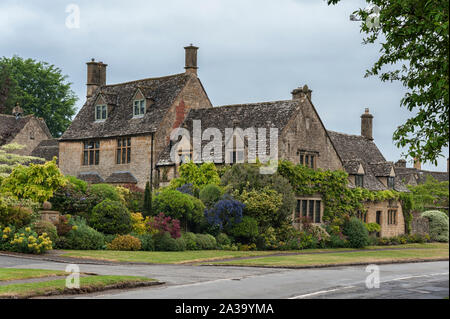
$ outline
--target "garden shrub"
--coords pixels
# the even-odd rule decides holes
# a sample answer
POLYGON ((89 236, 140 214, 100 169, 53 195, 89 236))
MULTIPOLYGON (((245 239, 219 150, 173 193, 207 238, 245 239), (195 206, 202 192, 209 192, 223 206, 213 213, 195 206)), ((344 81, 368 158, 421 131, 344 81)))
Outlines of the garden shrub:
POLYGON ((58 237, 57 230, 56 226, 52 223, 48 221, 40 220, 35 222, 32 225, 32 229, 39 235, 47 234, 53 243, 55 243, 56 242, 58 237))
POLYGON ((204 204, 207 209, 214 207, 215 203, 220 199, 223 194, 223 193, 222 189, 218 186, 213 184, 209 184, 202 188, 199 194, 200 199, 204 204))
POLYGON ((152 235, 150 234, 145 234, 141 235, 136 236, 140 239, 141 243, 141 250, 146 251, 154 251, 155 249, 155 242, 152 235))
POLYGON ((59 242, 58 247, 64 249, 87 250, 98 250, 103 248, 105 244, 105 239, 103 234, 92 228, 87 225, 85 221, 81 219, 71 221, 72 226, 72 230, 67 233, 59 242))
POLYGON ((258 223, 256 219, 248 216, 244 216, 241 222, 234 225, 230 231, 230 235, 234 237, 236 241, 243 243, 251 243, 255 241, 258 234, 258 223))
POLYGON ((331 234, 329 239, 328 242, 328 246, 331 248, 344 248, 348 247, 349 244, 346 238, 343 234, 337 234, 333 233, 335 234, 331 234))
POLYGON ((425 211, 421 216, 428 219, 429 221, 430 236, 433 241, 444 242, 449 242, 449 217, 444 213, 440 211, 425 211))
POLYGON ((214 207, 208 210, 205 210, 205 216, 208 223, 213 226, 218 227, 219 230, 227 230, 231 229, 234 225, 242 221, 243 212, 245 205, 239 201, 234 199, 230 195, 226 194, 214 205, 214 207))
POLYGON ((50 201, 52 203, 53 209, 58 211, 64 214, 68 214, 80 216, 87 218, 89 217, 89 214, 96 205, 103 200, 97 195, 91 192, 89 186, 85 192, 69 183, 64 186, 57 189, 54 194, 50 201))
POLYGON ((375 223, 369 223, 365 224, 365 225, 370 235, 371 234, 377 233, 381 231, 381 226, 379 224, 375 223))
POLYGON ((116 189, 121 199, 129 210, 131 212, 141 212, 144 207, 144 191, 138 187, 132 184, 126 184, 121 186, 117 186, 116 189))
POLYGON ((95 184, 90 186, 90 192, 95 195, 99 197, 101 201, 108 200, 106 199, 113 201, 121 201, 121 196, 120 198, 119 193, 115 187, 109 184, 95 184))
POLYGON ((140 239, 130 235, 118 235, 110 244, 106 245, 108 250, 129 251, 136 251, 141 250, 142 244, 140 239))
POLYGON ((369 237, 368 231, 364 223, 360 220, 358 218, 352 217, 344 224, 343 233, 348 238, 349 246, 353 248, 362 248, 368 245, 369 237))
POLYGON ((187 230, 189 225, 200 223, 203 218, 203 212, 205 208, 202 202, 198 199, 192 196, 180 192, 176 190, 167 189, 162 190, 154 196, 152 208, 154 212, 164 212, 165 215, 180 220, 185 230, 187 230))
POLYGON ((15 252, 34 254, 40 254, 44 253, 48 250, 52 250, 52 242, 48 235, 44 233, 41 235, 39 235, 31 229, 31 227, 22 228, 15 231, 14 227, 6 227, 2 231, 0 227, 0 250, 5 250, 15 252))
POLYGON ((186 247, 187 250, 196 250, 200 248, 197 246, 196 235, 193 233, 189 232, 182 234, 182 237, 184 240, 186 247))
POLYGON ((80 191, 85 193, 86 192, 88 187, 88 183, 86 181, 82 180, 79 179, 73 176, 68 175, 66 177, 68 181, 73 187, 75 190, 80 191))
POLYGON ((148 232, 154 235, 161 234, 166 232, 170 234, 173 239, 181 237, 180 224, 179 220, 166 216, 164 213, 160 213, 158 216, 152 217, 147 220, 146 224, 146 228, 148 232))
POLYGON ((155 235, 154 237, 155 243, 155 250, 158 251, 177 251, 179 250, 179 246, 177 242, 168 232, 163 232, 165 233, 155 235))
POLYGON ((33 212, 28 208, 20 206, 11 206, 1 205, 0 201, 0 226, 13 226, 17 228, 21 228, 31 223, 33 218, 33 212))
POLYGON ((89 219, 89 225, 97 230, 106 234, 125 234, 129 233, 132 229, 132 221, 131 216, 128 210, 121 201, 113 201, 108 199, 103 201, 95 206, 89 219))
POLYGON ((212 235, 208 234, 196 234, 196 243, 198 248, 202 250, 211 250, 216 249, 217 245, 216 240, 212 235))
POLYGON ((133 232, 137 234, 141 235, 146 233, 146 221, 142 215, 141 213, 131 213, 132 229, 133 232))
POLYGON ((216 241, 218 246, 223 248, 225 246, 230 246, 232 244, 231 240, 228 236, 228 235, 224 233, 221 233, 216 236, 216 241))

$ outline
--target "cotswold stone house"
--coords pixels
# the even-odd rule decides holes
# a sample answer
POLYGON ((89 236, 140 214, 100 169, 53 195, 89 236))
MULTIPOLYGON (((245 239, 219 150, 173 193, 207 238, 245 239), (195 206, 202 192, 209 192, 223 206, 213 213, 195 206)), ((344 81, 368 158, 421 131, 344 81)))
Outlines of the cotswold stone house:
POLYGON ((121 184, 135 184, 141 188, 145 187, 146 182, 153 179, 155 175, 155 164, 164 148, 169 144, 170 132, 181 124, 191 109, 210 108, 212 105, 197 74, 197 47, 192 46, 186 47, 186 62, 185 73, 156 78, 151 78, 116 84, 106 84, 106 63, 92 61, 87 63, 87 101, 60 140, 59 147, 60 169, 65 174, 73 175, 90 182, 103 182, 121 184))
MULTIPOLYGON (((72 175, 93 183, 133 184, 143 188, 148 180, 155 186, 164 186, 177 176, 180 163, 187 159, 198 163, 207 160, 217 164, 245 162, 249 157, 252 146, 246 134, 251 129, 265 129, 263 135, 258 135, 258 143, 262 139, 275 142, 277 158, 316 168, 332 170, 345 170, 349 175, 349 186, 378 190, 394 189, 400 191, 408 190, 397 176, 399 166, 385 160, 372 138, 373 118, 368 109, 361 117, 361 135, 350 135, 329 131, 324 126, 312 102, 312 92, 306 85, 292 91, 291 100, 213 107, 197 74, 197 48, 191 45, 185 48, 186 64, 184 73, 158 78, 151 78, 116 84, 106 84, 106 63, 92 61, 87 63, 87 100, 71 125, 60 140, 59 147, 60 168, 64 174, 72 175), (211 129, 223 139, 220 147, 199 158, 195 156, 195 138, 197 125, 201 126, 199 148, 210 150, 211 129), (187 136, 170 137, 176 128, 188 132, 187 136), (269 132, 275 128, 278 133, 274 138, 269 132), (233 133, 241 129, 245 135, 233 133), (227 136, 227 130, 231 130, 233 134, 227 136)), ((380 236, 392 236, 404 233, 405 228, 402 209, 398 201, 366 203, 367 213, 361 212, 357 215, 366 222, 375 222, 381 225, 380 236)), ((321 223, 324 209, 320 194, 305 197, 298 193, 297 204, 293 212, 294 224, 298 224, 301 217, 309 217, 314 223, 321 223)), ((258 156, 270 152, 269 147, 258 149, 258 156)))
POLYGON ((58 148, 57 140, 53 139, 49 130, 45 122, 42 118, 38 118, 33 115, 25 115, 21 107, 17 105, 12 111, 12 115, 0 114, 0 146, 12 143, 16 143, 25 146, 23 149, 12 151, 15 153, 21 155, 29 155, 43 158, 47 160, 52 160, 54 156, 58 156, 58 148))

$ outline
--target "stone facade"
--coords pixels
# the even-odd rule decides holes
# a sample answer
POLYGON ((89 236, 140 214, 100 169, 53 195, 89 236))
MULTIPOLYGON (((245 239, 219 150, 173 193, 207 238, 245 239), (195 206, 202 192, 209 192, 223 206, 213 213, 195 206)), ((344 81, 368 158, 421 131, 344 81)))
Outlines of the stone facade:
POLYGON ((16 143, 26 146, 23 149, 14 151, 16 153, 22 155, 30 155, 33 151, 42 141, 47 140, 52 137, 42 127, 42 123, 39 122, 39 120, 33 117, 23 128, 15 137, 10 143, 16 143))
POLYGON ((369 202, 365 203, 365 207, 367 211, 366 223, 377 223, 381 226, 380 237, 391 237, 400 235, 405 233, 405 225, 403 213, 402 208, 399 201, 384 201, 380 202, 369 202), (392 216, 392 212, 395 212, 395 217, 392 216), (377 215, 379 216, 377 219, 377 215))

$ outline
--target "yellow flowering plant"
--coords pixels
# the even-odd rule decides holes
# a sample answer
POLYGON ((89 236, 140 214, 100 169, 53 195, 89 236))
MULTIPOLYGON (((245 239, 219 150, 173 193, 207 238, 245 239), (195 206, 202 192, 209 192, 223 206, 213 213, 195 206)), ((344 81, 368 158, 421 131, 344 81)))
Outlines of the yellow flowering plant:
POLYGON ((33 254, 42 254, 51 249, 53 244, 49 237, 47 233, 42 233, 42 235, 38 235, 36 232, 32 231, 30 227, 27 227, 14 233, 12 230, 7 227, 2 232, 2 240, 7 241, 7 243, 4 243, 4 247, 0 247, 0 248, 11 251, 16 252, 26 253, 33 254), (7 238, 3 237, 7 234, 7 238))

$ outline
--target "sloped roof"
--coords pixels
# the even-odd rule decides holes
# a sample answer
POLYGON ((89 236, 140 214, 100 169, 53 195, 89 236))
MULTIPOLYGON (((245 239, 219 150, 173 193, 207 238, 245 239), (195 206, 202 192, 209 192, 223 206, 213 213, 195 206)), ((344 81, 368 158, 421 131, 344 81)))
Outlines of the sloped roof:
MULTIPOLYGON (((31 156, 40 157, 38 158, 43 158, 48 161, 54 160, 53 159, 53 157, 59 157, 59 141, 56 139, 51 139, 47 140, 44 140, 40 142, 36 148, 32 151, 31 156)), ((58 159, 57 162, 58 164, 58 159)))
POLYGON ((397 176, 407 184, 414 186, 418 184, 425 183, 426 179, 430 176, 440 182, 449 181, 449 172, 440 172, 423 170, 419 170, 415 168, 409 167, 395 167, 395 171, 397 176))
MULTIPOLYGON (((355 174, 356 163, 359 163, 363 166, 365 173, 363 181, 363 187, 367 189, 377 191, 385 190, 388 188, 376 177, 385 177, 390 175, 391 170, 394 166, 394 163, 385 161, 386 160, 374 142, 362 136, 356 135, 351 135, 332 131, 328 131, 331 140, 339 154, 344 161, 344 169, 350 174, 355 174)), ((395 179, 394 189, 400 191, 407 191, 406 187, 400 180, 395 179)))
POLYGON ((135 135, 152 133, 156 131, 166 113, 188 81, 193 75, 183 73, 164 77, 146 79, 112 85, 106 85, 97 89, 93 96, 89 98, 70 126, 62 136, 61 140, 75 140, 91 138, 97 138, 112 137, 126 135, 135 135), (140 88, 144 95, 153 102, 143 117, 137 118, 133 118, 133 111, 132 99, 138 88, 140 88), (95 122, 95 109, 94 104, 99 94, 104 96, 108 105, 108 118, 103 122, 95 122))
POLYGON ((104 183, 104 179, 96 172, 81 172, 77 177, 77 178, 93 184, 100 183, 104 183))
POLYGON ((343 166, 345 170, 348 174, 358 174, 359 169, 361 164, 361 162, 358 158, 358 160, 349 160, 344 162, 343 165, 343 166))
MULTIPOLYGON (((266 128, 266 133, 268 136, 271 128, 278 128, 280 132, 286 125, 298 108, 307 101, 295 100, 280 101, 257 103, 222 106, 204 109, 192 109, 181 127, 185 128, 190 132, 192 138, 193 124, 194 120, 201 120, 202 131, 208 128, 217 128, 222 134, 223 141, 225 145, 225 129, 228 128, 238 127, 244 130, 248 128, 266 128)), ((170 157, 170 146, 167 146, 161 154, 157 162, 159 166, 172 164, 170 157)), ((202 141, 202 147, 209 143, 209 139, 202 141)), ((221 156, 225 156, 224 151, 221 156)))
POLYGON ((110 183, 129 184, 137 184, 137 180, 134 175, 130 172, 125 171, 123 172, 115 172, 110 175, 105 181, 106 183, 110 183))
POLYGON ((0 145, 2 145, 10 143, 22 129, 31 119, 32 115, 23 116, 17 119, 15 116, 3 114, 0 114, 0 145))

